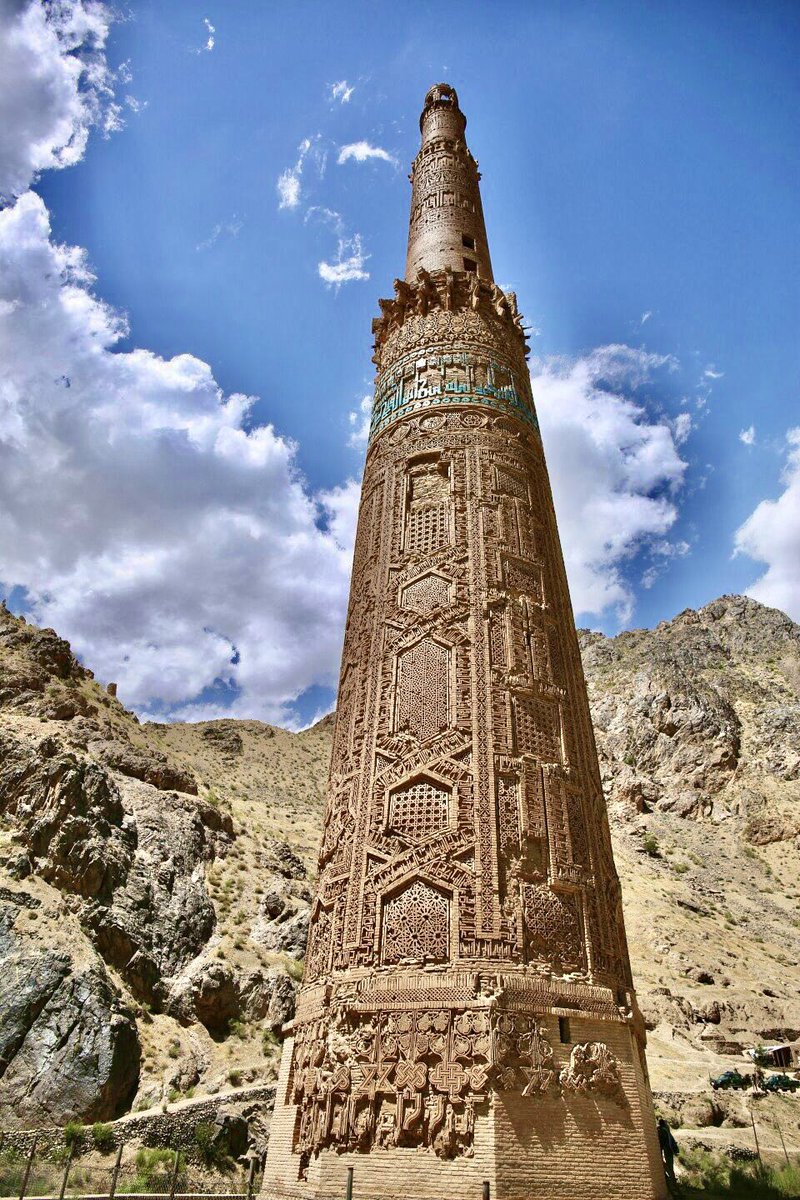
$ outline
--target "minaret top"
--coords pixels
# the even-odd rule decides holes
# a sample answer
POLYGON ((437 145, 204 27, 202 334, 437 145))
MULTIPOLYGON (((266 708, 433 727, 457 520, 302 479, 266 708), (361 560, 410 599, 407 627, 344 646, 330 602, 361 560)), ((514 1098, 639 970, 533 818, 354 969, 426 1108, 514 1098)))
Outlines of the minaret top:
POLYGON ((427 92, 420 118, 421 148, 411 168, 412 196, 405 278, 408 283, 417 283, 420 273, 443 271, 473 273, 490 284, 493 277, 480 196, 478 167, 464 140, 466 119, 459 106, 456 90, 449 83, 437 83, 427 92))
POLYGON ((446 136, 445 129, 452 131, 451 136, 463 137, 467 121, 459 107, 456 89, 447 83, 439 83, 432 86, 426 95, 422 112, 420 116, 420 127, 423 143, 433 136, 446 136))

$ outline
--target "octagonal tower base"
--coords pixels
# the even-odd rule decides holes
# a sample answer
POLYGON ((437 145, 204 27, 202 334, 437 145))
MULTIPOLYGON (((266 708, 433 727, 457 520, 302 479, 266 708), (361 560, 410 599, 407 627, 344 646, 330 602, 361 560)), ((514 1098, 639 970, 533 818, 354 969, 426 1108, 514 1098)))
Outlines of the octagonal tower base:
POLYGON ((353 987, 343 1022, 341 998, 324 1022, 338 1030, 332 1042, 310 1042, 298 1055, 294 1035, 284 1043, 265 1173, 265 1195, 306 1200, 346 1196, 348 1168, 353 1168, 353 1200, 479 1200, 487 1182, 494 1200, 662 1200, 667 1196, 649 1087, 632 1009, 618 1006, 608 988, 561 985, 560 1005, 542 1008, 541 983, 529 991, 521 979, 494 977, 495 997, 482 996, 487 978, 475 975, 475 999, 451 1008, 439 999, 464 982, 440 974, 425 1003, 417 987, 415 1009, 395 993, 393 1011, 387 997, 353 987), (309 1131, 295 1098, 300 1087, 307 1107, 309 1086, 316 1091, 311 1141, 324 1148, 308 1152, 309 1131), (322 1067, 306 1066, 304 1083, 294 1078, 299 1064, 316 1061, 322 1067))

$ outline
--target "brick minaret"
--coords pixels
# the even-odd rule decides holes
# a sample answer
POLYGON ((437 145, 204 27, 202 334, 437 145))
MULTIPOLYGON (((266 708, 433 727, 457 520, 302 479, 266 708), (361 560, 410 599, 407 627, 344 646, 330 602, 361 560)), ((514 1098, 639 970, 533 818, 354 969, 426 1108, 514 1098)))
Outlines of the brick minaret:
POLYGON ((352 1166, 356 1200, 479 1198, 486 1180, 496 1200, 649 1200, 666 1195, 644 1059, 644 1031, 633 992, 620 898, 578 645, 515 297, 494 284, 474 160, 464 141, 465 121, 453 88, 440 83, 427 94, 421 119, 422 145, 412 169, 412 204, 406 272, 374 323, 377 373, 372 430, 364 473, 317 893, 313 904, 305 978, 283 1054, 264 1185, 268 1196, 341 1197, 352 1166))

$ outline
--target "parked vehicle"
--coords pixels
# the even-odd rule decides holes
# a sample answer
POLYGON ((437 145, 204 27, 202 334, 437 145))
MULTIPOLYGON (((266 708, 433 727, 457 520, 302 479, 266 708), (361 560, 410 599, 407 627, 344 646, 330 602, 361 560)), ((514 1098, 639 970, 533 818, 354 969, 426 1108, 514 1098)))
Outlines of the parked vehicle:
POLYGON ((715 1078, 711 1078, 711 1085, 713 1089, 727 1089, 740 1090, 745 1089, 751 1086, 753 1081, 750 1075, 744 1076, 738 1071, 734 1069, 724 1072, 715 1078))
POLYGON ((791 1078, 785 1074, 772 1074, 764 1082, 763 1086, 766 1091, 775 1092, 781 1091, 794 1092, 800 1090, 800 1080, 791 1078))

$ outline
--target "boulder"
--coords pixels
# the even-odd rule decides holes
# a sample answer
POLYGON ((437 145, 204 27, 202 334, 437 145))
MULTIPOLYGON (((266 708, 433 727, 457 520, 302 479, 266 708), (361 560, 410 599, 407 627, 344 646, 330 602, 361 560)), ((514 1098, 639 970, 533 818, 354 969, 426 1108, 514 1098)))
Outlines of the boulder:
POLYGON ((0 1126, 23 1128, 63 1124, 73 1119, 84 1123, 113 1119, 127 1110, 139 1084, 140 1044, 133 1014, 121 1001, 100 960, 88 966, 79 966, 63 953, 34 949, 16 940, 7 923, 2 926, 1 952, 5 967, 0 979, 0 1118, 0 1126))

